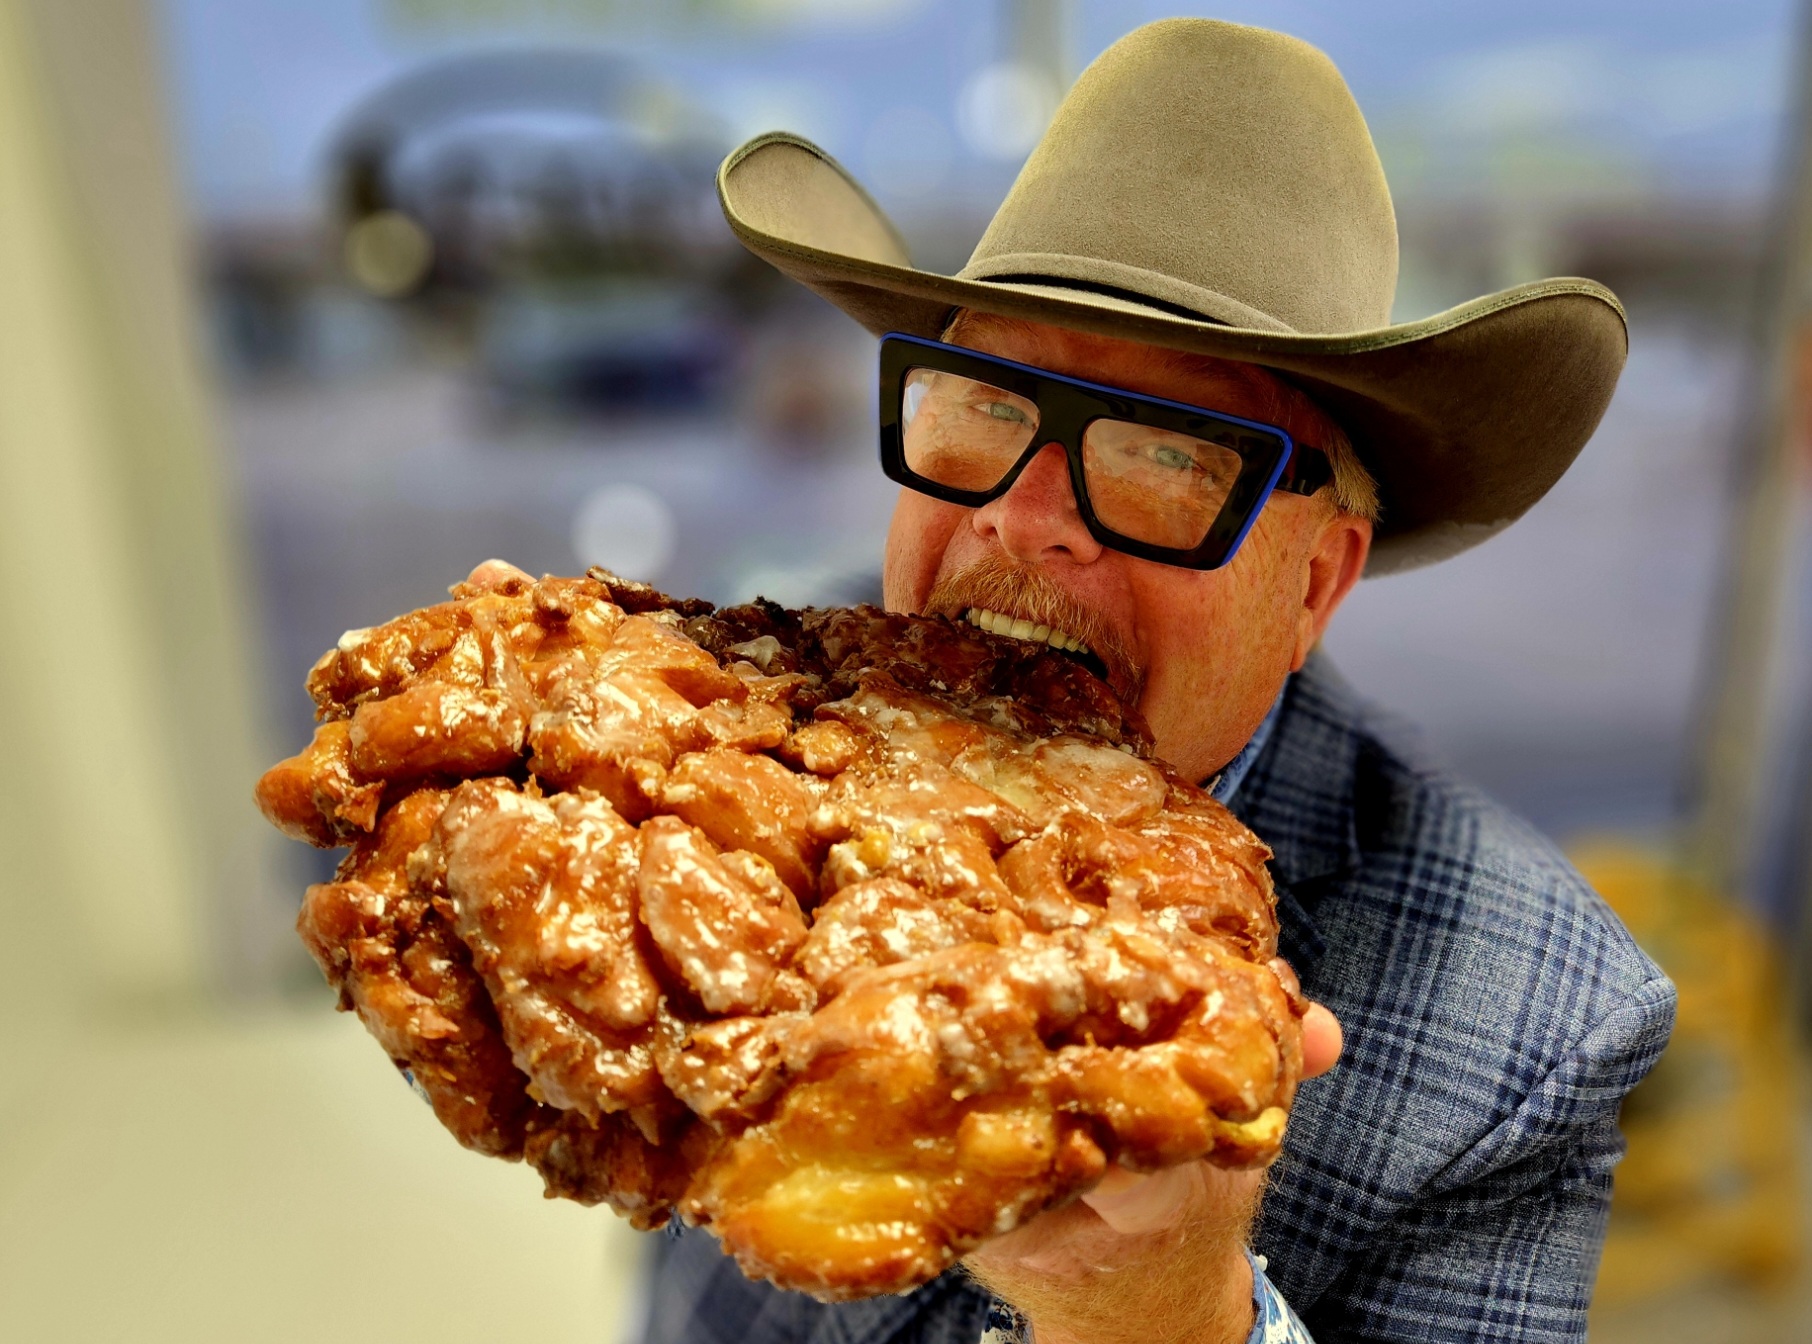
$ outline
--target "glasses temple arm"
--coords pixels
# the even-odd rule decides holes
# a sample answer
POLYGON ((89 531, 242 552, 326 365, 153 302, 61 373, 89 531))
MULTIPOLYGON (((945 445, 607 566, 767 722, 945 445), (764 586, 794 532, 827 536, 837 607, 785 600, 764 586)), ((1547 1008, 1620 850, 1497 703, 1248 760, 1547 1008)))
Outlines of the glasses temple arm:
POLYGON ((1302 444, 1296 444, 1274 489, 1306 496, 1314 494, 1333 480, 1333 467, 1325 451, 1302 444))

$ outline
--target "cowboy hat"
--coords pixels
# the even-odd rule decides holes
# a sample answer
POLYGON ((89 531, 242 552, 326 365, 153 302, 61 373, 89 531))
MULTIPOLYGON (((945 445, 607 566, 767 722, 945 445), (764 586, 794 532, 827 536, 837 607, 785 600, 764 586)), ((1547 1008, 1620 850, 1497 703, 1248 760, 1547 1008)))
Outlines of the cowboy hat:
POLYGON ((1551 279, 1517 286, 1412 323, 1390 324, 1398 257, 1394 208, 1368 129, 1339 72, 1321 51, 1283 34, 1210 20, 1170 19, 1139 28, 1109 48, 1077 79, 965 267, 953 277, 914 268, 899 235, 863 189, 824 151, 789 133, 763 134, 729 155, 718 173, 719 199, 732 230, 752 251, 847 312, 872 332, 938 336, 957 307, 1268 366, 1308 392, 1340 423, 1379 484, 1382 508, 1367 573, 1388 573, 1445 558, 1495 534, 1531 507, 1563 474, 1602 418, 1628 350, 1624 312, 1612 292, 1589 279, 1551 279))

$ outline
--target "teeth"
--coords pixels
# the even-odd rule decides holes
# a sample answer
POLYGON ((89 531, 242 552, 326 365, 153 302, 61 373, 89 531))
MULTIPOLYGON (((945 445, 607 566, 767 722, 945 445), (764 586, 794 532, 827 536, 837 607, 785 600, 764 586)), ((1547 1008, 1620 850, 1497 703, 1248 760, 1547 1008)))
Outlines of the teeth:
POLYGON ((964 613, 964 619, 987 632, 1035 642, 1042 642, 1060 650, 1087 653, 1092 652, 1075 637, 1059 629, 985 609, 971 608, 964 613))

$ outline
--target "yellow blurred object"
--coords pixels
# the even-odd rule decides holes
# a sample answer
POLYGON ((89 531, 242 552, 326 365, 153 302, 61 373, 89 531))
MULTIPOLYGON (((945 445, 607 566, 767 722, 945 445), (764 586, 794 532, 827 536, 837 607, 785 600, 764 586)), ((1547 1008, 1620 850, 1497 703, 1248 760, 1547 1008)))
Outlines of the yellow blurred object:
POLYGON ((373 294, 387 298, 402 297, 419 287, 434 262, 433 240, 416 220, 398 210, 382 210, 360 219, 350 227, 345 238, 344 255, 347 268, 357 282, 373 294))
POLYGON ((1598 1280, 1598 1301, 1612 1306, 1721 1275, 1732 1275, 1766 1287, 1785 1285, 1799 1265, 1802 1238, 1796 1126, 1802 1107, 1801 1065, 1786 1009, 1781 959, 1766 931, 1742 907, 1650 852, 1621 841, 1598 840, 1577 845, 1569 856, 1679 987, 1679 1014, 1672 1041, 1654 1071, 1628 1098, 1622 1114, 1628 1154, 1617 1170, 1610 1231, 1598 1280))

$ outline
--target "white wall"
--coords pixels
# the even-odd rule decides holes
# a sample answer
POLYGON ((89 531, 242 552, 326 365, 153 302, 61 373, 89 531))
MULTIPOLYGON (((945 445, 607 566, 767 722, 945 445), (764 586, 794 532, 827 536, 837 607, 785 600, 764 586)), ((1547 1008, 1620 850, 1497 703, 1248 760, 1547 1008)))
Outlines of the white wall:
MULTIPOLYGON (((269 848, 247 797, 262 751, 255 746, 241 563, 205 409, 182 237, 155 77, 156 42, 140 0, 0 0, 0 928, 0 1030, 15 1061, 43 1052, 72 1017, 101 1007, 198 997, 221 976, 222 958, 211 944, 224 908, 258 889, 269 848)), ((0 1117, 30 1084, 29 1068, 0 1070, 0 1117)))

